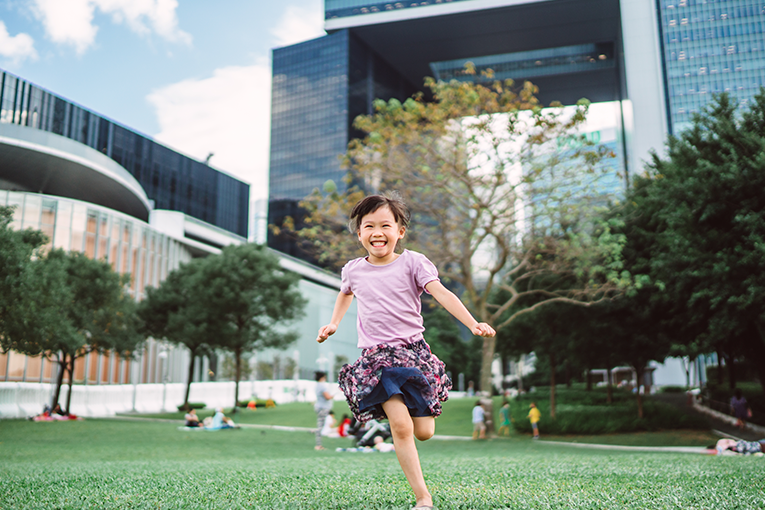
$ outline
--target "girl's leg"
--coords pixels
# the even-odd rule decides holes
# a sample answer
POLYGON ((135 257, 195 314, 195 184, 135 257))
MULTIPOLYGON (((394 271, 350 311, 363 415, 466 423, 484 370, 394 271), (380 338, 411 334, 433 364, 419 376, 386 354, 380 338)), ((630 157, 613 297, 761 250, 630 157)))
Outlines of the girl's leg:
POLYGON ((395 395, 390 399, 381 405, 389 420, 396 454, 406 478, 413 490, 416 500, 416 506, 432 506, 432 497, 425 484, 414 439, 414 432, 415 426, 401 395, 395 395))
POLYGON ((429 439, 434 435, 435 429, 435 420, 433 416, 428 416, 426 417, 412 417, 414 429, 414 436, 421 441, 425 441, 429 439))

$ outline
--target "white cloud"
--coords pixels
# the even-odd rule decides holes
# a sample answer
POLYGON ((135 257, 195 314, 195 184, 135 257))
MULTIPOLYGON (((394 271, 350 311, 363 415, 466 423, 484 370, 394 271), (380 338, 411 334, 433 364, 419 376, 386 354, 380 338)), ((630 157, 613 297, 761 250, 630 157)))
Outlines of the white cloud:
POLYGON ((38 57, 37 53, 34 47, 34 41, 32 37, 25 33, 20 33, 12 37, 8 32, 4 22, 0 20, 0 56, 8 58, 15 62, 19 62, 28 58, 34 60, 38 57))
POLYGON ((270 94, 271 72, 267 63, 250 66, 227 67, 216 70, 211 77, 185 80, 152 92, 148 97, 149 102, 155 107, 161 131, 154 137, 159 141, 202 161, 212 151, 211 166, 229 173, 252 184, 252 199, 267 198, 270 125, 270 94))
POLYGON ((271 31, 277 46, 287 46, 325 35, 323 28, 324 21, 323 17, 324 13, 321 0, 311 0, 309 7, 301 7, 292 5, 287 8, 283 16, 271 31))
POLYGON ((73 45, 80 55, 94 43, 98 27, 92 24, 96 9, 105 14, 110 14, 115 23, 125 23, 135 32, 142 35, 147 35, 154 32, 168 41, 191 44, 191 36, 179 29, 176 11, 178 5, 177 0, 33 0, 33 12, 42 21, 49 38, 56 43, 73 45))

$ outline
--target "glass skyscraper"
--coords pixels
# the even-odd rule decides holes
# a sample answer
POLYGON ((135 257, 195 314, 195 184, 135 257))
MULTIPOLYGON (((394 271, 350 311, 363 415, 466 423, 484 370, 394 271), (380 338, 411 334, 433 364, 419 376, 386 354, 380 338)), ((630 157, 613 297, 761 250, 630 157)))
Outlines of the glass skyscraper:
POLYGON ((246 238, 248 229, 249 185, 235 178, 172 150, 140 134, 6 72, 0 71, 0 123, 15 124, 57 134, 84 144, 108 156, 128 171, 140 184, 154 204, 154 208, 178 211, 246 238))
POLYGON ((728 92, 735 97, 741 106, 745 106, 765 83, 765 4, 760 0, 657 0, 657 7, 661 30, 660 40, 665 73, 666 101, 671 132, 677 133, 687 127, 693 114, 697 112, 710 101, 714 93, 728 92))
MULTIPOLYGON (((344 152, 347 141, 355 135, 350 126, 355 115, 368 112, 373 99, 397 97, 388 89, 375 87, 388 76, 407 84, 409 91, 421 90, 423 77, 429 75, 441 79, 476 79, 461 72, 468 60, 479 70, 492 69, 498 78, 511 78, 518 83, 528 79, 539 87, 539 99, 544 105, 554 100, 573 105, 582 97, 596 103, 614 102, 618 111, 614 140, 607 145, 619 156, 611 163, 627 184, 631 174, 641 173, 653 150, 662 155, 668 134, 677 134, 688 126, 693 115, 710 102, 714 93, 729 92, 743 108, 765 84, 765 3, 761 0, 427 0, 421 1, 325 0, 325 37, 274 52, 274 99, 270 221, 287 214, 300 218, 296 203, 331 177, 342 190, 344 173, 339 167, 338 160, 321 151, 306 149, 310 139, 335 155, 344 152), (303 53, 333 43, 338 49, 337 75, 340 80, 333 92, 344 96, 316 95, 289 84, 291 76, 283 72, 282 56, 303 53), (358 47, 381 63, 366 95, 353 83, 370 66, 353 54, 358 47), (328 117, 314 119, 310 115, 323 109, 328 102, 345 103, 345 115, 338 115, 333 127, 328 117), (309 105, 300 113, 291 109, 289 120, 279 105, 300 103, 309 105), (291 140, 289 133, 322 132, 321 137, 291 140), (290 154, 289 165, 284 164, 282 149, 290 154), (293 183, 289 194, 285 192, 288 181, 293 183)), ((317 63, 307 57, 301 63, 293 59, 292 75, 300 78, 299 66, 315 67, 317 63)), ((327 77, 316 72, 312 85, 304 90, 319 90, 327 77)), ((269 245, 296 255, 294 248, 279 244, 269 235, 269 245)))
MULTIPOLYGON (((299 220, 301 215, 299 202, 317 188, 321 189, 327 181, 334 181, 341 192, 346 188, 345 171, 340 168, 340 157, 354 133, 353 121, 357 115, 371 113, 372 101, 378 97, 407 97, 416 90, 394 70, 346 29, 321 38, 273 51, 273 67, 269 210, 268 219, 270 224, 280 225, 287 215, 299 220)), ((304 257, 290 238, 269 234, 269 245, 285 253, 304 257)))

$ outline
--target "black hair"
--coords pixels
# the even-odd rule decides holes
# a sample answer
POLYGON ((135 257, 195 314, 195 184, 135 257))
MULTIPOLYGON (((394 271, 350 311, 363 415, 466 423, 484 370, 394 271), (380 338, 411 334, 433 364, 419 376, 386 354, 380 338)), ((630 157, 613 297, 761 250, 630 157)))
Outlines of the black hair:
POLYGON ((734 394, 735 398, 740 399, 742 398, 742 392, 740 388, 736 388, 734 391, 734 394))
POLYGON ((327 376, 327 373, 323 371, 316 371, 315 374, 315 380, 318 381, 322 378, 327 376))
POLYGON ((363 217, 374 212, 383 207, 388 207, 392 213, 397 224, 401 227, 407 227, 411 216, 409 209, 398 192, 393 191, 382 194, 369 195, 357 203, 353 208, 349 216, 349 220, 348 227, 351 233, 356 234, 360 228, 360 224, 363 217))

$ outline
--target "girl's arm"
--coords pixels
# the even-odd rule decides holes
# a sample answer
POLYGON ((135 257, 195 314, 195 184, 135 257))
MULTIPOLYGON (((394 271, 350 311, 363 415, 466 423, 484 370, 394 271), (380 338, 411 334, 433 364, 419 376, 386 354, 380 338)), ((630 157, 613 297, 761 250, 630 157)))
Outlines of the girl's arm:
POLYGON ((317 342, 322 343, 330 336, 336 332, 338 326, 351 304, 354 296, 353 294, 346 294, 341 291, 338 295, 334 308, 330 324, 324 326, 320 328, 317 339, 317 342))
POLYGON ((496 334, 494 329, 489 324, 477 322, 472 315, 456 295, 443 286, 440 281, 434 280, 425 285, 426 289, 440 304, 456 318, 466 326, 467 326, 474 335, 486 337, 491 337, 496 334))

